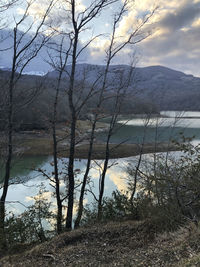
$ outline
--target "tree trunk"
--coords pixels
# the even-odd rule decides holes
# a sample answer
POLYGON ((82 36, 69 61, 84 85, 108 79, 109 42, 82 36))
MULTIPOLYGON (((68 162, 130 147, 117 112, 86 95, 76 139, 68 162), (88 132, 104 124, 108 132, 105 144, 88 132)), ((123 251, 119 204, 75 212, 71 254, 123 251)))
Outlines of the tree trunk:
POLYGON ((4 229, 5 227, 4 222, 5 224, 4 220, 5 216, 5 204, 4 202, 0 202, 0 255, 1 257, 1 253, 6 250, 7 245, 6 242, 6 238, 4 229))
POLYGON ((86 169, 84 176, 82 185, 80 195, 79 201, 78 212, 77 217, 75 221, 75 228, 77 228, 79 227, 82 216, 83 210, 83 204, 85 189, 87 182, 87 180, 90 168, 92 155, 92 152, 94 140, 94 134, 96 126, 97 116, 96 116, 94 121, 93 124, 91 135, 90 142, 89 150, 88 155, 88 157, 86 169))
POLYGON ((58 167, 58 159, 57 142, 56 131, 57 113, 58 100, 60 85, 62 74, 62 70, 59 74, 58 82, 56 90, 55 100, 54 103, 53 120, 52 125, 53 133, 52 138, 53 136, 53 150, 54 166, 54 170, 55 186, 56 192, 57 210, 57 232, 59 235, 62 231, 62 201, 60 195, 60 185, 58 167))
POLYGON ((54 152, 54 168, 56 187, 56 192, 57 210, 57 232, 59 235, 62 231, 62 202, 60 198, 60 185, 58 173, 57 155, 57 142, 56 138, 55 125, 53 127, 53 134, 54 152))
MULTIPOLYGON (((72 64, 70 76, 70 82, 68 95, 69 105, 70 110, 71 114, 70 145, 69 161, 68 166, 68 179, 69 183, 68 196, 68 205, 66 221, 66 229, 71 230, 72 228, 73 211, 74 199, 74 187, 75 183, 74 178, 74 161, 75 147, 75 143, 76 135, 75 137, 76 129, 76 112, 73 101, 75 73, 76 67, 77 53, 78 37, 79 33, 78 31, 76 22, 73 19, 73 24, 75 33, 73 46, 72 59, 72 64)), ((73 18, 75 18, 75 4, 73 1, 72 10, 73 18)))
MULTIPOLYGON (((12 68, 9 87, 9 95, 8 112, 8 116, 7 120, 8 126, 8 147, 7 156, 5 167, 5 174, 3 188, 3 192, 0 199, 0 235, 4 235, 1 237, 3 241, 3 246, 5 246, 5 241, 6 239, 4 230, 5 224, 5 203, 7 195, 9 184, 11 166, 13 147, 12 137, 13 133, 13 121, 12 123, 13 117, 13 90, 14 86, 15 70, 16 56, 15 58, 16 50, 16 45, 14 42, 14 52, 12 68)), ((16 32, 14 29, 14 33, 16 37, 16 32)))
POLYGON ((109 159, 110 155, 109 146, 110 136, 111 138, 110 132, 107 139, 106 148, 106 156, 105 158, 103 171, 101 177, 100 185, 100 189, 98 205, 98 212, 97 217, 98 215, 98 221, 101 221, 102 217, 102 208, 103 208, 102 204, 104 191, 105 183, 105 178, 108 166, 109 159))

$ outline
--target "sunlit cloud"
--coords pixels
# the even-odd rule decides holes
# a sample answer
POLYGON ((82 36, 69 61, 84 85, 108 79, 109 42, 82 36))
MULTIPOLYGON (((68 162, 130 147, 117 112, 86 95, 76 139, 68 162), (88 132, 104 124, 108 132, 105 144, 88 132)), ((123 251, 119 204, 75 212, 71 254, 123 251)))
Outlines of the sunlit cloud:
POLYGON ((196 67, 198 63, 196 59, 200 57, 199 50, 199 45, 200 38, 198 32, 200 23, 199 19, 200 15, 200 1, 196 1, 192 2, 187 0, 182 1, 171 1, 166 3, 166 1, 160 1, 158 12, 157 10, 154 22, 154 28, 155 30, 151 36, 145 40, 138 46, 141 57, 140 66, 155 65, 162 65, 181 70, 185 72, 200 75, 200 71, 196 67))
MULTIPOLYGON (((193 73, 195 75, 200 75, 200 72, 196 66, 198 60, 191 61, 200 57, 199 45, 200 39, 199 33, 200 19, 200 1, 194 0, 196 1, 182 0, 179 1, 175 0, 166 2, 165 0, 155 1, 146 0, 144 1, 135 1, 134 5, 130 7, 127 13, 121 21, 117 29, 117 35, 122 39, 120 41, 125 40, 129 32, 138 26, 138 18, 144 14, 150 14, 155 7, 158 6, 158 8, 147 25, 146 24, 143 30, 146 31, 151 30, 152 34, 146 39, 135 47, 140 58, 139 66, 156 65, 163 65, 189 73, 193 73)), ((98 62, 105 57, 105 49, 108 45, 108 39, 102 38, 97 40, 94 44, 90 46, 91 55, 94 62, 98 62)), ((127 51, 123 51, 123 56, 119 54, 116 60, 115 58, 115 63, 128 63, 129 54, 131 49, 127 47, 127 51)))
POLYGON ((25 202, 31 202, 37 200, 43 199, 44 201, 44 199, 48 201, 49 202, 51 202, 52 196, 52 192, 51 192, 47 191, 49 192, 44 192, 40 193, 33 197, 26 196, 25 198, 25 202))
POLYGON ((17 10, 17 14, 22 15, 24 14, 25 10, 26 9, 21 8, 17 8, 16 12, 17 10))
POLYGON ((107 173, 107 174, 112 182, 114 183, 118 190, 122 192, 122 191, 126 191, 127 189, 127 185, 125 179, 127 176, 127 174, 126 173, 122 173, 121 171, 121 173, 114 171, 111 169, 109 169, 107 173))
POLYGON ((192 22, 192 27, 200 27, 200 18, 196 18, 198 19, 194 20, 193 24, 192 22))

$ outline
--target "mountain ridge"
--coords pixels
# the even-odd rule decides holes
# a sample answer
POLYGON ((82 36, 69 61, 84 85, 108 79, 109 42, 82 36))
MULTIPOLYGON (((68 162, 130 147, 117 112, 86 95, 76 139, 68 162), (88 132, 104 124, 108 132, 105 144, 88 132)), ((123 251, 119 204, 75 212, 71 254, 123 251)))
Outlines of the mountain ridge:
MULTIPOLYGON (((131 76, 130 83, 128 86, 128 91, 134 92, 134 98, 141 102, 150 103, 155 104, 158 110, 199 110, 200 94, 200 78, 189 74, 158 65, 141 68, 134 68, 131 76)), ((97 78, 102 75, 105 69, 105 65, 79 64, 78 63, 75 74, 76 80, 81 81, 83 78, 90 84, 94 83, 97 78)), ((126 84, 131 67, 127 65, 111 65, 107 77, 107 87, 112 89, 117 87, 121 82, 126 84)), ((56 78, 58 73, 54 70, 46 75, 52 78, 56 78)), ((99 86, 101 85, 102 77, 99 81, 99 86)), ((69 66, 65 69, 69 72, 69 66)))
MULTIPOLYGON (((152 106, 158 111, 165 110, 175 110, 196 111, 200 111, 200 78, 192 75, 188 74, 159 65, 152 66, 132 68, 127 65, 118 64, 110 66, 107 78, 107 88, 114 91, 120 84, 126 86, 129 94, 126 106, 131 108, 135 105, 134 112, 141 112, 139 108, 141 105, 152 106), (130 71, 132 71, 129 84, 127 86, 127 82, 130 71)), ((75 79, 78 83, 86 82, 86 86, 90 87, 98 78, 97 88, 101 88, 101 86, 105 69, 105 65, 98 65, 82 63, 83 64, 77 64, 76 68, 75 79)), ((42 79, 49 80, 52 85, 58 76, 58 72, 54 70, 39 78, 42 79)), ((38 77, 31 72, 30 74, 26 73, 23 75, 23 79, 32 81, 33 79, 38 77)), ((5 76, 9 74, 9 70, 1 70, 0 76, 5 76)), ((69 64, 66 69, 70 73, 70 65, 69 64)), ((63 83, 64 88, 67 83, 64 78, 63 83)), ((68 76, 64 73, 64 77, 68 79, 68 76)))

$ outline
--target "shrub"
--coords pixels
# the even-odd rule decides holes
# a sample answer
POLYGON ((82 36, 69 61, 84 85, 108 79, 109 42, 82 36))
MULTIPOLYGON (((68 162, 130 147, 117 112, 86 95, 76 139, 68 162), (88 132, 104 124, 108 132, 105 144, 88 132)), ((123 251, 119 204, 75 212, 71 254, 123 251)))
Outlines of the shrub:
POLYGON ((8 247, 12 247, 13 245, 21 243, 22 244, 26 243, 29 244, 37 242, 41 242, 45 241, 50 237, 55 234, 53 223, 55 216, 50 210, 51 203, 48 203, 47 199, 42 198, 42 190, 39 194, 35 199, 35 203, 27 208, 22 214, 18 215, 11 214, 6 220, 5 225, 5 229, 8 247))

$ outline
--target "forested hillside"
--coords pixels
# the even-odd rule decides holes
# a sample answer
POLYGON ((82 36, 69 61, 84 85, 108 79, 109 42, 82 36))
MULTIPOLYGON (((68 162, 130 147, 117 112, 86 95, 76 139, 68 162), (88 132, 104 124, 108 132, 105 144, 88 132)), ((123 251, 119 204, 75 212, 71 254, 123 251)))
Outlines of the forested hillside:
MULTIPOLYGON (((150 67, 133 69, 131 73, 130 83, 126 92, 127 95, 124 101, 120 112, 124 114, 137 113, 156 113, 162 110, 199 110, 199 105, 200 93, 199 89, 200 85, 200 79, 183 73, 159 66, 154 66, 150 67)), ((15 102, 15 110, 14 119, 19 128, 25 129, 47 128, 52 116, 52 108, 55 95, 55 89, 58 73, 53 71, 44 76, 25 75, 20 79, 14 96, 15 102)), ((76 86, 75 99, 84 98, 90 89, 95 85, 96 94, 88 100, 81 115, 84 120, 91 113, 99 96, 98 91, 101 86, 102 80, 102 76, 105 70, 105 66, 84 64, 78 64, 76 71, 76 86)), ((112 93, 120 82, 124 86, 130 72, 130 66, 122 65, 115 65, 110 67, 107 82, 107 92, 108 98, 103 104, 102 112, 109 114, 112 110, 112 93)), ((61 122, 66 121, 68 110, 67 90, 69 82, 68 78, 69 66, 68 66, 61 82, 61 88, 58 101, 59 105, 58 110, 58 120, 61 122)), ((2 86, 0 103, 1 109, 1 128, 3 124, 4 110, 6 106, 6 86, 2 86)), ((0 81, 1 85, 6 84, 10 74, 9 70, 0 70, 0 81)))

